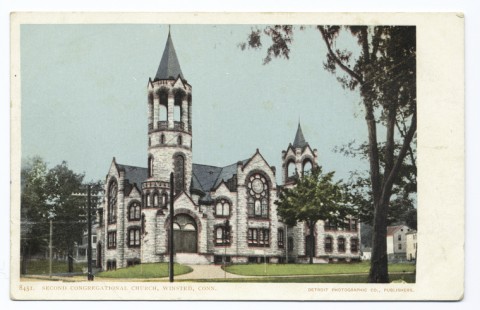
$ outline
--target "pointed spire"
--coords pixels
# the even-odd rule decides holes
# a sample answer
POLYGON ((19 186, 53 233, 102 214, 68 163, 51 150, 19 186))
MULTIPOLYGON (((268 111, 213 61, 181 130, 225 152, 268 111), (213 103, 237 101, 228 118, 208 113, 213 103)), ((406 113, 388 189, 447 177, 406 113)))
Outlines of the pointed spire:
POLYGON ((299 121, 297 130, 293 144, 293 147, 296 148, 301 148, 305 147, 308 143, 306 142, 301 128, 300 121, 299 121))
POLYGON ((181 78, 184 79, 180 66, 174 47, 170 32, 170 25, 169 27, 169 31, 167 40, 161 60, 159 67, 155 76, 155 80, 162 79, 176 79, 180 75, 181 78))

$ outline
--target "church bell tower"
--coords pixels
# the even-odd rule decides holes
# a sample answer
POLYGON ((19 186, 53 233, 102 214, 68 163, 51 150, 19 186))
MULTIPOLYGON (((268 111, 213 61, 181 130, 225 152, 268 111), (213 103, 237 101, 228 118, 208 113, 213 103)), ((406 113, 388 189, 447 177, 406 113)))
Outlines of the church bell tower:
MULTIPOLYGON (((175 195, 184 191, 189 194, 192 174, 192 88, 184 77, 176 54, 171 35, 169 30, 168 37, 158 69, 154 78, 149 78, 147 90, 148 97, 148 179, 143 185, 143 192, 165 192, 169 186, 170 172, 174 173, 175 195)), ((146 203, 155 205, 156 201, 146 203)))

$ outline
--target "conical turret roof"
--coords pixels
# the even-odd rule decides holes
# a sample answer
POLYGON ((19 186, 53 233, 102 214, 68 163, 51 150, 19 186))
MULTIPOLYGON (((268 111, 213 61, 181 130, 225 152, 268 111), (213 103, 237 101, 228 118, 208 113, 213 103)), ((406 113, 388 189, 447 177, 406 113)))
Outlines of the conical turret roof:
POLYGON ((293 145, 294 148, 302 148, 306 146, 308 144, 305 139, 301 128, 300 122, 299 122, 293 145))
POLYGON ((179 76, 184 79, 180 66, 171 37, 170 32, 169 32, 167 40, 161 60, 159 67, 155 76, 155 80, 162 79, 175 79, 179 76))

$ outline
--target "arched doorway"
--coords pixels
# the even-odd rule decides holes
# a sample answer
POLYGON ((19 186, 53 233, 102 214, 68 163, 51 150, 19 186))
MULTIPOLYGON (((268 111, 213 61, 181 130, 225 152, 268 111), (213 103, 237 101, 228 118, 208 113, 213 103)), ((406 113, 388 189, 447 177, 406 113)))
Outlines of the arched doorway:
POLYGON ((174 217, 174 222, 173 226, 174 228, 174 248, 176 253, 197 253, 197 227, 194 219, 190 216, 186 214, 179 214, 174 217))

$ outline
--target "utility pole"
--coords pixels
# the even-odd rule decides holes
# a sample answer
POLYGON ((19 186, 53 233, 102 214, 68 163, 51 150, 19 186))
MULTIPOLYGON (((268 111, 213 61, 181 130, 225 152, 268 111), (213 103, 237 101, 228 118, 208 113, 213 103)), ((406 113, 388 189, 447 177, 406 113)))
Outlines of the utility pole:
MULTIPOLYGON (((89 183, 87 186, 87 194, 81 193, 73 193, 72 196, 83 197, 87 196, 87 253, 87 277, 88 281, 93 281, 94 279, 92 264, 92 225, 91 210, 92 206, 91 196, 92 198, 91 190, 91 186, 89 183)), ((103 197, 103 195, 93 195, 96 197, 103 197)))
POLYGON ((230 236, 229 232, 230 226, 228 218, 226 221, 225 219, 225 226, 223 230, 222 231, 223 233, 222 238, 223 236, 224 253, 223 264, 224 274, 224 278, 226 278, 226 256, 227 242, 229 245, 230 241, 230 236))
POLYGON ((174 282, 174 239, 173 241, 174 235, 173 227, 174 221, 174 178, 173 171, 170 175, 170 209, 169 214, 170 212, 170 216, 169 243, 169 280, 170 282, 174 282))
POLYGON ((285 251, 286 261, 285 263, 289 264, 288 263, 288 249, 289 251, 288 246, 288 225, 285 225, 285 232, 284 239, 283 239, 285 251))
POLYGON ((50 222, 49 239, 49 276, 51 279, 52 275, 52 258, 53 260, 52 253, 52 245, 53 227, 53 222, 50 218, 50 222))

